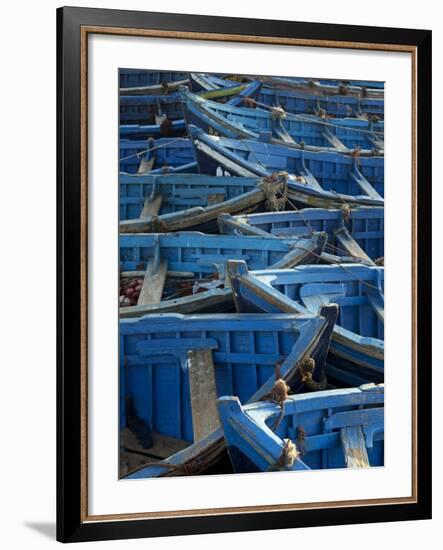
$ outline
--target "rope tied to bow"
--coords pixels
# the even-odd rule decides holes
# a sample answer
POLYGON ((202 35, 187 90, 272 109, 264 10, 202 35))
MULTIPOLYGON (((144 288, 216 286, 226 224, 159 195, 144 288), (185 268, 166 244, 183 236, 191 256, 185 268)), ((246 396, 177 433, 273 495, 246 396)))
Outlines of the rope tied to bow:
POLYGON ((374 265, 380 266, 384 266, 384 256, 377 258, 374 263, 376 264, 374 265))
POLYGON ((281 377, 275 381, 273 386, 271 390, 268 394, 264 395, 261 400, 274 402, 282 406, 288 397, 290 390, 290 388, 285 381, 281 377))
POLYGON ((272 388, 270 392, 264 395, 261 399, 263 401, 270 401, 278 404, 281 408, 280 414, 271 428, 272 431, 276 431, 281 422, 284 417, 285 411, 285 402, 288 397, 290 392, 290 388, 286 382, 281 376, 280 372, 281 366, 281 360, 275 364, 275 375, 276 379, 272 388))
POLYGON ((315 368, 315 360, 310 357, 305 357, 299 365, 299 369, 301 374, 301 380, 309 390, 314 391, 320 391, 326 389, 327 385, 327 379, 323 372, 322 378, 320 382, 318 382, 313 379, 313 375, 315 368))
POLYGON ((298 457, 300 453, 299 453, 295 444, 289 439, 283 439, 283 448, 280 456, 276 464, 276 468, 291 468, 298 457))
POLYGON ((284 210, 285 205, 287 201, 287 177, 284 178, 283 188, 277 184, 281 183, 281 174, 271 174, 271 175, 263 177, 258 184, 259 188, 263 191, 266 199, 266 206, 269 212, 275 211, 275 212, 284 210))

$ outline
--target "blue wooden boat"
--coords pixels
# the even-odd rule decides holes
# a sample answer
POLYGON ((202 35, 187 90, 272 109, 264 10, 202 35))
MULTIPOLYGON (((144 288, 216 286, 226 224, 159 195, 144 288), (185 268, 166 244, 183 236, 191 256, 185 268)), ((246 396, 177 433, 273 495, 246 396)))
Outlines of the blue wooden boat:
POLYGON ((265 142, 244 139, 237 140, 208 135, 191 124, 189 131, 194 145, 200 173, 229 176, 270 176, 283 171, 288 173, 288 197, 298 206, 311 206, 327 208, 340 208, 345 204, 352 208, 359 206, 383 206, 384 178, 384 157, 366 157, 350 156, 327 152, 313 152, 265 142))
POLYGON ((257 235, 271 234, 277 237, 292 237, 310 234, 314 231, 322 231, 327 233, 328 239, 324 254, 325 261, 336 262, 344 261, 359 262, 371 264, 384 257, 384 208, 357 208, 350 211, 335 209, 310 208, 295 211, 267 212, 234 216, 225 213, 219 217, 219 227, 222 234, 257 235))
POLYGON ((167 137, 184 137, 186 130, 186 125, 185 121, 182 117, 181 119, 169 121, 165 124, 164 119, 159 124, 121 124, 119 128, 120 139, 140 140, 152 138, 167 137))
MULTIPOLYGON (((134 93, 120 96, 120 137, 128 137, 141 139, 149 137, 156 137, 160 135, 173 135, 185 129, 185 123, 183 118, 182 99, 178 89, 184 87, 179 81, 176 86, 177 91, 167 94, 148 94, 134 93)), ((228 88, 222 88, 209 91, 199 92, 201 97, 213 100, 224 100, 228 106, 242 105, 245 100, 257 97, 261 86, 261 82, 251 82, 239 85, 237 84, 228 88)))
POLYGON ((329 303, 339 304, 339 314, 333 334, 330 350, 331 359, 337 359, 343 364, 347 363, 379 373, 384 373, 384 268, 380 267, 351 264, 298 266, 294 269, 268 270, 249 272, 245 263, 240 261, 230 261, 227 268, 231 281, 237 312, 296 312, 317 311, 320 306, 329 303))
POLYGON ((131 297, 127 295, 125 287, 143 286, 137 290, 139 295, 127 300, 121 299, 120 317, 138 317, 145 314, 171 312, 190 313, 197 312, 202 313, 228 311, 233 308, 232 291, 225 283, 225 267, 228 260, 236 259, 244 260, 251 269, 263 269, 269 267, 290 267, 303 263, 316 262, 326 242, 326 234, 316 233, 307 238, 291 239, 276 239, 272 237, 240 237, 225 235, 208 235, 196 232, 181 232, 183 233, 120 234, 119 245, 121 280, 121 296, 131 297), (141 281, 138 285, 130 284, 135 279, 141 281))
POLYGON ((188 125, 193 124, 207 133, 235 139, 259 139, 262 132, 270 133, 270 142, 317 151, 322 150, 350 154, 358 148, 360 156, 377 155, 382 155, 384 150, 383 135, 383 123, 377 123, 356 119, 345 119, 327 120, 309 115, 298 115, 288 114, 277 108, 272 108, 268 110, 243 107, 234 107, 227 104, 217 103, 187 92, 182 92, 184 116, 188 125))
POLYGON ((370 384, 359 388, 339 389, 289 396, 283 406, 269 401, 262 401, 243 406, 237 397, 222 396, 218 401, 218 409, 228 450, 235 472, 239 473, 262 472, 285 470, 309 470, 339 468, 364 468, 384 465, 384 387, 370 384))
POLYGON ((239 84, 238 80, 231 80, 224 78, 220 75, 207 73, 194 73, 190 72, 189 75, 189 81, 191 89, 194 93, 205 92, 213 91, 218 90, 225 88, 229 88, 240 85, 239 84))
POLYGON ((307 79, 295 77, 261 76, 259 80, 271 87, 275 87, 279 89, 286 89, 304 92, 311 94, 317 94, 323 96, 350 96, 356 98, 381 99, 382 101, 384 97, 383 82, 382 87, 377 88, 361 85, 357 85, 348 81, 329 80, 307 79))
POLYGON ((264 84, 261 89, 257 99, 258 103, 273 107, 281 107, 287 112, 296 114, 300 113, 318 115, 318 116, 346 118, 350 117, 363 118, 367 118, 373 116, 384 119, 384 99, 378 99, 363 97, 354 97, 350 95, 324 95, 320 92, 316 92, 315 89, 309 90, 297 90, 290 87, 264 84))
POLYGON ((183 120, 183 112, 180 92, 176 91, 167 95, 121 95, 119 101, 120 109, 120 124, 143 125, 160 126, 166 117, 171 122, 179 119, 183 120))
POLYGON ((340 80, 332 79, 313 78, 312 80, 321 84, 322 85, 333 84, 338 85, 342 84, 346 86, 351 87, 366 88, 368 91, 373 90, 384 90, 384 81, 353 80, 345 79, 340 80))
POLYGON ((280 364, 278 376, 286 381, 294 391, 302 391, 305 386, 300 365, 308 357, 313 358, 320 374, 323 368, 336 309, 324 308, 324 317, 316 315, 229 315, 155 315, 120 322, 120 413, 121 447, 127 447, 125 432, 130 431, 136 436, 138 451, 143 453, 148 464, 127 477, 138 478, 204 473, 219 458, 224 449, 223 433, 219 427, 216 409, 216 396, 235 393, 243 403, 259 399, 272 391, 276 377, 276 365, 280 364), (163 446, 163 453, 150 451, 160 447, 155 441, 164 437, 178 439, 187 447, 171 457, 163 446), (206 376, 199 378, 203 370, 206 376))
POLYGON ((155 140, 151 138, 147 140, 132 140, 120 139, 120 172, 129 173, 148 173, 156 174, 181 172, 186 173, 197 172, 197 166, 195 158, 194 149, 190 140, 182 138, 162 138, 155 140))
MULTIPOLYGON (((261 178, 210 176, 194 174, 151 175, 119 174, 120 194, 120 233, 139 232, 147 233, 160 231, 164 232, 190 230, 190 229, 214 233, 218 233, 217 218, 222 212, 235 214, 263 210, 270 195, 268 186, 263 187, 261 178)), ((270 189, 276 198, 284 199, 286 179, 282 178, 270 189)))
POLYGON ((166 85, 179 81, 188 81, 189 77, 188 72, 170 71, 156 71, 136 69, 119 69, 119 81, 120 93, 122 93, 121 89, 127 88, 148 87, 166 85))

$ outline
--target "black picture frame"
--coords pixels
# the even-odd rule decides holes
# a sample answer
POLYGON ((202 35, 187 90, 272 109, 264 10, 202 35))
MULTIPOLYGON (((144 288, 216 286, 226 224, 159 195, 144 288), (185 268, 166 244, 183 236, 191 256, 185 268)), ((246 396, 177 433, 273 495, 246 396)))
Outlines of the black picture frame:
POLYGON ((58 287, 57 334, 57 540, 67 542, 271 529, 426 519, 431 517, 431 227, 431 31, 421 30, 221 17, 66 7, 57 9, 57 176, 58 182, 57 265, 58 287), (416 443, 417 489, 416 502, 308 509, 201 515, 130 520, 124 519, 87 521, 82 513, 81 470, 82 453, 81 420, 84 379, 80 367, 82 359, 82 318, 81 314, 82 262, 81 212, 84 201, 81 191, 82 122, 81 115, 81 28, 93 26, 126 29, 141 29, 263 37, 355 43, 410 46, 416 53, 416 227, 416 328, 416 353, 419 366, 416 377, 416 443))

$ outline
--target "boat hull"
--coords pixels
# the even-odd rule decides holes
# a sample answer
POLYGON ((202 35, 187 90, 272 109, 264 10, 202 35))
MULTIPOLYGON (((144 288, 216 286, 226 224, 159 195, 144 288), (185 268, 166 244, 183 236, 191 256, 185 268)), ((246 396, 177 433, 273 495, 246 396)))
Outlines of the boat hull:
POLYGON ((229 233, 238 230, 239 234, 248 230, 267 233, 279 237, 297 236, 309 234, 313 231, 325 231, 328 236, 326 251, 339 260, 348 255, 348 261, 357 261, 364 259, 363 255, 373 261, 384 257, 384 208, 358 208, 345 212, 341 209, 330 209, 312 208, 295 211, 275 212, 266 212, 233 217, 233 223, 223 223, 221 229, 222 233, 229 233), (342 238, 344 228, 358 246, 361 252, 347 248, 342 238))
MULTIPOLYGON (((275 379, 275 363, 280 362, 280 377, 289 380, 296 391, 301 391, 304 386, 299 374, 298 365, 307 355, 316 358, 319 365, 324 360, 336 314, 333 308, 325 308, 323 317, 309 315, 304 318, 299 316, 249 316, 235 315, 228 318, 221 316, 192 316, 185 318, 179 315, 148 316, 134 322, 130 320, 121 322, 120 351, 120 429, 127 427, 126 406, 129 397, 144 423, 157 431, 166 430, 173 435, 192 442, 193 434, 189 394, 188 375, 186 368, 187 346, 208 346, 212 348, 217 389, 217 394, 222 395, 231 390, 237 394, 243 402, 259 400, 272 389, 275 379), (156 415, 152 416, 153 407, 147 405, 146 398, 158 400, 162 408, 154 408, 156 415), (160 384, 164 376, 168 377, 168 384, 160 384), (150 334, 156 335, 152 349, 150 334), (160 390, 169 394, 163 398, 159 395, 160 390), (154 379, 158 386, 158 390, 152 386, 154 379), (152 376, 153 368, 157 373, 152 376)), ((210 464, 219 459, 224 450, 223 432, 218 428, 194 444, 157 464, 151 464, 127 476, 131 479, 176 475, 182 475, 186 472, 200 473, 205 471, 210 464)))
POLYGON ((194 126, 190 126, 197 161, 200 173, 224 176, 262 177, 284 172, 288 173, 288 197, 299 206, 309 206, 325 208, 341 208, 345 203, 351 207, 364 206, 383 206, 384 164, 382 157, 375 157, 358 159, 335 153, 315 153, 273 144, 244 140, 230 140, 208 135, 194 126))
POLYGON ((384 386, 369 385, 356 388, 333 390, 290 396, 285 402, 283 408, 276 403, 264 402, 243 406, 236 397, 221 397, 218 401, 219 414, 232 463, 237 473, 263 472, 281 470, 303 470, 341 468, 364 468, 384 465, 384 386), (291 442, 296 455, 289 459, 285 442, 291 442))
POLYGON ((305 239, 275 239, 271 237, 238 237, 219 235, 207 235, 196 232, 185 232, 168 234, 121 234, 119 240, 120 270, 123 274, 144 273, 148 266, 159 265, 164 261, 167 265, 167 271, 172 276, 166 278, 165 287, 160 302, 120 307, 120 318, 143 316, 149 313, 174 312, 184 313, 228 311, 232 309, 232 291, 225 286, 226 264, 232 258, 243 259, 253 269, 265 268, 269 266, 282 267, 289 267, 303 263, 315 262, 326 244, 326 234, 319 233, 305 239))
POLYGON ((157 140, 152 139, 146 140, 132 140, 120 139, 119 145, 120 163, 120 172, 134 174, 139 171, 143 171, 143 162, 146 166, 145 170, 151 173, 166 173, 181 170, 186 167, 185 171, 188 173, 197 171, 195 160, 194 150, 190 140, 181 138, 161 138, 157 140))
POLYGON ((333 361, 348 362, 355 366, 366 368, 368 373, 375 372, 376 377, 384 373, 384 343, 383 298, 381 286, 383 282, 384 273, 383 268, 353 265, 341 266, 298 266, 296 270, 271 270, 250 273, 244 263, 232 261, 228 263, 228 272, 231 280, 237 312, 264 312, 268 313, 285 312, 305 312, 309 307, 300 295, 304 288, 314 293, 311 297, 310 304, 317 291, 319 304, 324 300, 339 304, 340 311, 338 321, 334 329, 329 353, 333 361), (377 309, 372 307, 371 297, 365 294, 367 285, 371 291, 376 292, 381 304, 377 309), (333 292, 337 295, 325 296, 323 292, 333 292))

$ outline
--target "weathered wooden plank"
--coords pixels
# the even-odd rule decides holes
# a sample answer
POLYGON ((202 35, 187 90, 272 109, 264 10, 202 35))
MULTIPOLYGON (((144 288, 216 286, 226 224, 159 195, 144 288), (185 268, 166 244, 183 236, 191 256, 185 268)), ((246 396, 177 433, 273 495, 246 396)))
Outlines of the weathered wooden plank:
POLYGON ((367 297, 369 302, 373 308, 376 314, 378 319, 384 324, 384 298, 380 290, 370 287, 365 287, 364 291, 367 297))
POLYGON ((210 205, 218 204, 224 201, 225 199, 225 194, 223 193, 212 193, 207 195, 207 204, 210 205))
POLYGON ((322 134, 323 132, 323 137, 335 148, 340 152, 345 153, 349 152, 349 149, 331 132, 328 128, 324 128, 322 134))
POLYGON ((282 125, 278 126, 279 127, 274 128, 275 134, 276 132, 277 137, 286 143, 293 145, 296 143, 294 139, 291 136, 285 129, 282 125))
POLYGON ((191 402, 194 442, 198 442, 218 428, 220 424, 216 405, 217 395, 214 367, 212 353, 211 349, 201 349, 188 351, 189 375, 189 379, 191 402))
POLYGON ((142 211, 139 218, 146 218, 150 216, 154 216, 158 215, 162 204, 163 198, 162 194, 158 192, 154 197, 150 196, 146 198, 142 211))
POLYGON ((383 199, 380 195, 374 188, 361 172, 354 170, 350 172, 350 176, 366 194, 370 197, 377 199, 383 199))
POLYGON ((161 260, 156 268, 155 263, 155 259, 150 259, 148 263, 142 287, 137 304, 138 306, 142 305, 157 304, 161 302, 161 300, 165 283, 167 271, 167 260, 161 260))
POLYGON ((139 166, 137 172, 137 174, 145 174, 149 173, 152 169, 154 165, 155 161, 155 157, 151 157, 150 159, 146 160, 142 158, 139 166))
POLYGON ((347 228, 344 226, 335 231, 335 236, 341 248, 342 248, 346 251, 348 255, 363 260, 366 264, 371 265, 375 265, 371 259, 364 251, 349 232, 347 228))
POLYGON ((347 467, 350 468, 366 468, 370 466, 366 448, 365 441, 362 430, 360 426, 344 427, 340 431, 340 436, 343 450, 347 467))

